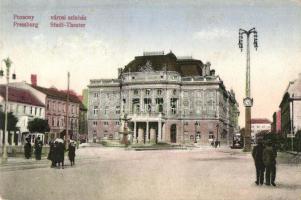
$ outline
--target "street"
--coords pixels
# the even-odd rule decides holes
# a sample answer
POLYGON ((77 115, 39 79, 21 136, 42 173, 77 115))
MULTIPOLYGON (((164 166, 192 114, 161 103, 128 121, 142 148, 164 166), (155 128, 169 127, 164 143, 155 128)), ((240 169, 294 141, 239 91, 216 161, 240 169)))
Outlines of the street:
POLYGON ((301 195, 301 169, 300 159, 294 159, 292 155, 279 153, 277 160, 277 168, 276 187, 270 186, 255 186, 255 169, 250 153, 244 153, 240 150, 233 150, 224 148, 216 149, 205 147, 186 150, 142 151, 127 150, 120 148, 86 147, 77 150, 76 154, 75 166, 71 167, 69 160, 65 159, 67 166, 63 169, 56 169, 50 168, 50 162, 45 157, 41 161, 27 160, 20 158, 10 158, 7 164, 0 166, 0 199, 17 200, 54 199, 91 200, 115 199, 119 200, 128 199, 150 200, 161 199, 181 199, 185 200, 192 199, 253 199, 298 199, 301 195))

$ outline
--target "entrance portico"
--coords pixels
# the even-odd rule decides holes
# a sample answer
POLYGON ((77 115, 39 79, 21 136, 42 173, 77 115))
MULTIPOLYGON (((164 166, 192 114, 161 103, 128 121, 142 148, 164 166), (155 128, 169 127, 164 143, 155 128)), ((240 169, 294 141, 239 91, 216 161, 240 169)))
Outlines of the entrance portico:
POLYGON ((160 114, 156 117, 148 116, 134 115, 136 114, 132 115, 128 116, 133 120, 131 120, 133 131, 133 143, 142 143, 140 144, 153 143, 162 142, 163 140, 162 127, 165 121, 166 120, 162 119, 162 115, 160 114))

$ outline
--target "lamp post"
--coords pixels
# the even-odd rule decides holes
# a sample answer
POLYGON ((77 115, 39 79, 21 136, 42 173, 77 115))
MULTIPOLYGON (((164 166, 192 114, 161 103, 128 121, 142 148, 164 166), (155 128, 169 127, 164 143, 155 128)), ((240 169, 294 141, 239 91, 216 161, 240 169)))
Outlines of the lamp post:
POLYGON ((197 143, 197 130, 198 122, 196 121, 194 125, 195 125, 195 136, 194 139, 195 137, 194 143, 197 143))
POLYGON ((243 101, 245 108, 245 134, 244 138, 245 142, 244 151, 250 151, 251 149, 251 108, 253 104, 253 99, 251 98, 250 81, 250 44, 249 46, 250 35, 253 34, 254 36, 254 40, 253 44, 256 50, 257 50, 258 46, 257 39, 257 31, 253 28, 247 31, 242 29, 239 29, 239 41, 238 45, 242 52, 243 46, 243 36, 246 35, 247 44, 246 57, 247 57, 246 64, 246 83, 245 94, 246 96, 243 101))
MULTIPOLYGON (((7 128, 8 120, 7 116, 8 110, 8 91, 9 81, 10 69, 12 62, 8 57, 7 59, 3 59, 4 63, 5 61, 6 69, 6 86, 5 107, 5 117, 4 134, 3 132, 4 136, 3 152, 2 155, 2 162, 6 162, 7 160, 7 145, 8 137, 7 128)), ((4 76, 4 72, 2 68, 0 71, 0 77, 2 77, 4 76)), ((16 75, 14 72, 12 75, 12 79, 16 79, 16 75)))

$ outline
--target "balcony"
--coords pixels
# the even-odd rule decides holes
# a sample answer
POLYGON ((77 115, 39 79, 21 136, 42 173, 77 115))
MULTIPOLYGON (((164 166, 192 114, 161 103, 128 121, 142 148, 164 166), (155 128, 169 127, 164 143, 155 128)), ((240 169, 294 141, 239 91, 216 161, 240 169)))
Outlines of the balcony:
POLYGON ((160 119, 164 118, 165 114, 160 112, 142 112, 136 113, 130 112, 129 114, 129 118, 132 118, 132 120, 139 121, 147 121, 145 120, 149 121, 151 120, 158 121, 160 119))

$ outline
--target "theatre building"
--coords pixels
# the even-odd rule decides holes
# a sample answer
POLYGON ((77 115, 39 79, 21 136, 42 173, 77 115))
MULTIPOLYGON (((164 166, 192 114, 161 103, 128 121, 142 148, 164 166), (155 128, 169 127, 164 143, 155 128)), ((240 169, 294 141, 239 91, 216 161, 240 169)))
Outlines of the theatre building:
POLYGON ((123 68, 118 69, 118 79, 98 79, 90 80, 88 87, 89 94, 88 107, 88 137, 90 142, 98 142, 104 140, 110 140, 119 139, 120 121, 121 116, 126 114, 130 120, 129 127, 133 134, 131 139, 133 143, 155 143, 159 142, 172 143, 194 143, 207 144, 214 140, 221 141, 222 144, 231 144, 234 133, 238 132, 238 105, 233 91, 227 91, 220 77, 215 74, 215 70, 210 69, 210 63, 205 64, 200 60, 189 57, 178 58, 171 52, 167 54, 163 52, 144 52, 143 56, 137 56, 123 68))

